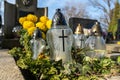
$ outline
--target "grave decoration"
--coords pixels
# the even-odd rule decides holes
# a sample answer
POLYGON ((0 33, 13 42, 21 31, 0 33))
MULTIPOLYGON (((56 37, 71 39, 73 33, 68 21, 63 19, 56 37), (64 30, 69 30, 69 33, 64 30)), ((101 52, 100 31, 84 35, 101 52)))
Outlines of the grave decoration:
POLYGON ((17 23, 15 24, 17 24, 14 28, 13 26, 12 32, 14 37, 16 38, 20 38, 19 31, 21 30, 22 26, 17 23))
POLYGON ((63 65, 66 69, 66 73, 70 73, 69 67, 71 63, 72 65, 72 59, 71 52, 73 41, 73 33, 71 29, 67 26, 64 15, 62 14, 60 9, 57 9, 55 15, 53 17, 52 28, 49 30, 48 31, 46 35, 48 45, 50 49, 50 56, 51 60, 53 60, 57 61, 62 60, 62 63, 63 65))
MULTIPOLYGON (((119 57, 117 61, 114 61, 111 59, 107 57, 97 58, 92 58, 84 54, 88 52, 88 49, 86 48, 76 51, 73 50, 75 49, 71 49, 71 48, 73 41, 73 35, 71 31, 64 22, 65 19, 64 20, 63 16, 58 8, 57 11, 53 19, 53 22, 50 20, 45 16, 43 16, 38 19, 39 18, 35 16, 37 15, 29 14, 24 17, 20 17, 19 21, 22 27, 22 28, 20 31, 20 42, 21 46, 19 47, 15 47, 8 52, 11 54, 12 54, 16 61, 16 63, 19 67, 21 69, 30 71, 35 78, 37 78, 33 80, 93 80, 106 79, 106 75, 109 77, 115 75, 119 75, 120 71, 120 59, 119 57), (34 52, 32 47, 36 47, 36 43, 35 46, 34 43, 39 41, 40 39, 40 43, 43 37, 44 40, 49 43, 46 44, 45 50, 37 56, 37 58, 33 59, 34 52), (67 67, 70 72, 71 73, 66 73, 66 69, 63 64, 66 64, 66 62, 71 62, 72 60, 72 64, 68 66, 67 67), (54 56, 52 55, 57 54, 56 52, 60 53, 59 54, 58 56, 54 56), (65 55, 64 58, 61 58, 61 55, 65 55), (42 32, 42 37, 42 38, 40 38, 38 38, 39 36, 41 37, 41 33, 42 32), (47 34, 47 36, 45 39, 45 35, 47 34), (30 41, 31 43, 32 41, 33 45, 31 45, 30 41), (59 23, 63 25, 61 25, 57 24, 59 23), (39 28, 41 31, 39 33, 39 28), (58 57, 60 59, 55 59, 58 57), (51 24, 52 22, 52 26, 51 28, 51 24), (59 52, 57 51, 55 50, 59 50, 59 52), (71 58, 71 61, 67 61, 70 60, 71 58), (54 43, 57 42, 57 44, 54 43), (58 16, 59 13, 59 18, 58 16), (60 23, 59 21, 60 18, 60 23), (52 54, 50 53, 53 52, 52 54), (66 54, 61 54, 64 53, 66 54), (73 57, 76 56, 78 57, 73 57), (59 44, 58 42, 59 40, 59 44)), ((95 35, 93 36, 97 37, 96 33, 94 33, 95 35)), ((32 80, 30 79, 25 79, 28 80, 32 80)), ((36 49, 39 48, 38 46, 36 49)), ((98 39, 100 38, 99 36, 98 39)))
POLYGON ((19 18, 22 17, 27 16, 29 14, 33 14, 37 16, 38 17, 45 16, 49 15, 47 14, 48 12, 48 7, 38 8, 37 6, 38 0, 33 0, 35 1, 31 0, 15 0, 16 3, 14 4, 10 3, 6 0, 4 0, 4 27, 3 25, 4 39, 2 41, 2 48, 9 49, 14 48, 12 47, 20 46, 19 41, 19 36, 20 38, 19 33, 18 35, 20 28, 21 30, 21 25, 19 23, 19 18))
POLYGON ((75 32, 74 33, 74 46, 75 50, 80 49, 81 49, 85 48, 85 44, 86 36, 84 35, 83 28, 79 23, 78 25, 75 32))
POLYGON ((71 17, 69 20, 69 24, 70 28, 74 31, 72 32, 75 32, 77 26, 80 22, 80 24, 83 28, 84 35, 87 37, 89 36, 91 28, 92 28, 95 22, 97 22, 97 20, 89 19, 76 17, 71 17))
POLYGON ((48 29, 50 29, 52 22, 51 20, 50 20, 45 16, 40 17, 38 21, 38 17, 36 15, 32 14, 28 14, 27 16, 21 17, 20 16, 19 22, 22 26, 22 30, 21 28, 20 33, 21 35, 20 42, 24 47, 25 45, 23 44, 29 44, 30 46, 30 48, 33 54, 32 53, 32 58, 35 59, 41 54, 42 54, 45 48, 46 44, 45 39, 46 41, 46 35, 45 35, 48 29), (30 39, 26 42, 24 42, 25 35, 26 36, 30 37, 28 38, 30 39))
POLYGON ((72 31, 67 25, 64 17, 60 10, 61 9, 57 9, 57 10, 53 18, 52 28, 49 30, 48 30, 47 34, 47 38, 48 46, 50 47, 50 51, 51 59, 57 61, 62 59, 63 63, 63 64, 72 62, 71 51, 72 46, 73 42, 73 35, 72 31))
POLYGON ((45 49, 46 43, 44 39, 42 39, 42 33, 38 27, 37 27, 33 34, 33 36, 31 40, 30 41, 31 46, 33 55, 33 57, 31 58, 35 59, 41 54, 43 53, 44 49, 45 49))
POLYGON ((88 47, 92 50, 87 53, 86 54, 91 57, 94 58, 94 57, 99 58, 104 57, 106 52, 106 46, 105 48, 106 44, 105 46, 105 41, 102 36, 101 31, 101 30, 100 26, 98 22, 96 22, 93 26, 91 30, 91 34, 92 33, 90 37, 89 35, 89 37, 86 41, 85 43, 87 48, 88 47))

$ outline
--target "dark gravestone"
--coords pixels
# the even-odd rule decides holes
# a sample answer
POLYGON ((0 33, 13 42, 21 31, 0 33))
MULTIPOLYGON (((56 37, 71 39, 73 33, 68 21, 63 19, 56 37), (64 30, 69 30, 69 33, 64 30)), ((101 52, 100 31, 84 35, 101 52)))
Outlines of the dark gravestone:
POLYGON ((113 43, 114 38, 113 37, 113 33, 112 32, 108 32, 106 40, 106 43, 113 43))
POLYGON ((0 47, 1 49, 1 44, 3 36, 2 24, 2 18, 0 14, 0 47))
POLYGON ((13 38, 12 30, 15 25, 16 21, 16 6, 5 1, 4 2, 4 9, 5 7, 4 12, 4 32, 5 38, 13 38))
POLYGON ((18 17, 25 16, 30 13, 37 15, 37 17, 43 16, 43 15, 47 16, 48 14, 47 15, 48 11, 48 8, 47 7, 43 8, 37 8, 37 0, 16 0, 17 14, 17 20, 20 18, 18 17))
POLYGON ((2 16, 0 14, 0 29, 2 26, 2 16))
POLYGON ((4 1, 4 38, 2 42, 2 48, 12 48, 16 46, 19 46, 19 37, 17 40, 16 37, 15 38, 14 33, 12 31, 13 27, 17 26, 19 22, 18 22, 20 17, 25 16, 28 14, 31 14, 29 13, 37 15, 37 17, 43 16, 47 16, 48 14, 47 15, 48 11, 48 10, 47 6, 46 8, 37 8, 37 0, 16 0, 16 4, 14 5, 15 4, 11 4, 6 1, 4 1))
POLYGON ((93 28, 92 27, 95 23, 96 22, 98 21, 96 20, 89 19, 79 18, 73 17, 69 19, 69 25, 73 31, 74 33, 75 31, 75 30, 79 23, 82 24, 80 25, 84 27, 83 28, 89 29, 93 28))

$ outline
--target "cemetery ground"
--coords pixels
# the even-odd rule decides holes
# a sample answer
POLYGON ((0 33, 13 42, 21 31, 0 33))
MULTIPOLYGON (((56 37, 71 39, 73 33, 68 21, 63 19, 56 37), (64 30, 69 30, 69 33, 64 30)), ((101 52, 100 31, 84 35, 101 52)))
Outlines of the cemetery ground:
MULTIPOLYGON (((38 80, 34 77, 36 76, 31 75, 33 74, 31 73, 30 72, 26 70, 22 70, 16 65, 16 61, 11 54, 8 54, 9 50, 7 49, 1 49, 0 52, 0 80, 38 80)), ((115 75, 117 74, 110 76, 106 76, 106 77, 99 79, 102 80, 119 80, 120 78, 120 74, 115 75)), ((107 50, 114 50, 112 49, 116 47, 120 48, 119 45, 115 44, 107 44, 106 47, 107 45, 107 50)), ((120 54, 120 53, 112 53, 114 54, 110 54, 106 55, 110 57, 111 55, 113 59, 117 59, 115 58, 118 57, 120 54)), ((78 79, 78 80, 82 80, 83 79, 78 79)), ((97 79, 93 79, 91 80, 95 80, 97 79)), ((67 80, 69 80, 68 78, 67 80)), ((87 78, 86 80, 88 80, 87 78)), ((84 79, 85 80, 85 77, 84 79)))
MULTIPOLYGON (((32 53, 31 48, 29 44, 30 39, 26 33, 24 35, 24 30, 22 30, 22 35, 20 41, 20 45, 21 43, 22 47, 14 47, 13 49, 9 50, 0 50, 0 80, 119 80, 120 76, 120 64, 116 64, 114 63, 116 62, 109 58, 97 59, 93 59, 89 57, 87 57, 83 54, 86 49, 78 51, 76 54, 73 54, 74 53, 76 53, 73 50, 72 54, 73 60, 74 62, 70 65, 69 69, 68 66, 64 67, 63 67, 61 59, 60 61, 51 61, 49 58, 49 49, 45 49, 47 50, 45 52, 40 54, 38 58, 35 60, 32 59, 32 53), (107 74, 110 73, 112 74, 107 74)), ((47 8, 37 8, 37 0, 34 0, 33 4, 31 5, 28 4, 29 7, 26 8, 27 5, 22 2, 23 1, 19 2, 20 1, 16 0, 16 2, 18 5, 18 7, 15 6, 17 5, 9 4, 9 3, 5 1, 5 18, 5 36, 7 37, 11 37, 12 35, 11 31, 9 29, 18 24, 16 24, 17 17, 18 18, 20 18, 20 16, 26 16, 21 14, 35 13, 37 16, 46 15, 47 15, 47 8), (16 13, 17 10, 17 15, 16 13), (11 20, 12 18, 12 22, 11 20)), ((113 45, 108 46, 110 49, 107 51, 112 52, 111 49, 114 50, 112 47, 116 46, 118 48, 114 48, 117 49, 119 52, 119 46, 113 45)), ((26 28, 28 29, 34 26, 32 26, 27 25, 22 28, 26 28)), ((115 54, 114 58, 112 55, 112 58, 116 60, 116 57, 118 57, 118 54, 115 54)), ((32 17, 31 19, 34 23, 35 22, 37 21, 37 17, 34 22, 32 17)), ((44 31, 43 32, 47 30, 45 29, 40 29, 44 31)), ((64 29, 62 32, 63 36, 64 34, 64 29)), ((14 43, 10 41, 13 45, 14 43)), ((109 56, 110 57, 109 53, 107 56, 109 56)), ((64 43, 64 39, 63 37, 63 41, 64 43)), ((8 43, 7 45, 8 45, 11 47, 8 43)), ((64 47, 63 50, 64 52, 64 47)))

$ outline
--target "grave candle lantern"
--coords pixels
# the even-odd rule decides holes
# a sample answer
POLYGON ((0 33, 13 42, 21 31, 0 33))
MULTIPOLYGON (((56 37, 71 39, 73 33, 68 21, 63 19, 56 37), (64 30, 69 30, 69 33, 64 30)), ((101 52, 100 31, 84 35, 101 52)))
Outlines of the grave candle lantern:
POLYGON ((78 25, 75 32, 74 37, 74 46, 75 50, 84 48, 85 46, 85 42, 86 38, 84 34, 82 26, 79 24, 78 25))
POLYGON ((51 60, 53 60, 57 61, 62 59, 63 64, 66 63, 70 63, 72 60, 71 54, 71 50, 73 42, 73 33, 72 31, 67 25, 64 17, 63 14, 62 14, 60 9, 57 9, 57 10, 53 18, 52 23, 52 27, 51 29, 47 31, 47 36, 46 34, 47 38, 47 41, 48 45, 50 48, 50 56, 51 60))
POLYGON ((44 48, 45 50, 46 42, 45 43, 44 39, 42 39, 42 33, 41 32, 37 27, 33 34, 33 37, 30 41, 31 46, 33 54, 33 57, 31 58, 35 59, 40 55, 38 54, 43 53, 44 48))
POLYGON ((97 21, 93 27, 92 27, 91 31, 92 33, 90 37, 89 35, 89 37, 86 41, 85 43, 87 48, 88 47, 93 51, 90 51, 87 53, 86 54, 91 57, 94 58, 94 57, 99 58, 104 57, 104 56, 106 52, 105 41, 102 36, 101 31, 100 25, 99 25, 97 21))
POLYGON ((19 38, 20 36, 20 34, 19 33, 22 28, 20 25, 15 25, 17 26, 13 27, 12 31, 15 38, 19 38))

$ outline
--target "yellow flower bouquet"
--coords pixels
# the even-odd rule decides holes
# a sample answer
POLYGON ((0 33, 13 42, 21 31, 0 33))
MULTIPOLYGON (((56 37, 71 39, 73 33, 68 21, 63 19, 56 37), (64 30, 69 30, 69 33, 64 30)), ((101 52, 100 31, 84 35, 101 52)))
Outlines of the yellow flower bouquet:
POLYGON ((28 15, 24 17, 21 17, 19 18, 19 22, 22 26, 24 30, 26 30, 29 36, 33 36, 32 35, 37 26, 42 32, 42 38, 45 39, 45 34, 47 31, 47 30, 51 28, 52 20, 51 21, 48 17, 44 16, 41 16, 39 19, 36 15, 32 14, 28 14, 28 15))

